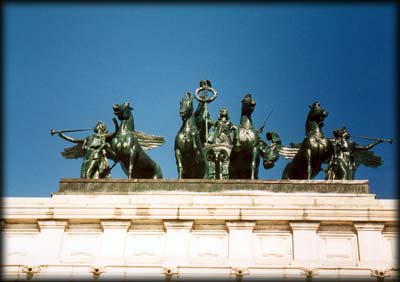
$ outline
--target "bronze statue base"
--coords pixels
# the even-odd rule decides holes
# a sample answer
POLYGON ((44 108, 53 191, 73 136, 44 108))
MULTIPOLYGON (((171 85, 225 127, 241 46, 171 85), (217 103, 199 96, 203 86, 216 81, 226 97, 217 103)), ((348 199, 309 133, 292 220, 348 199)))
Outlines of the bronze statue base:
POLYGON ((52 193, 57 195, 64 194, 127 194, 140 192, 165 191, 206 192, 223 192, 244 190, 250 192, 255 191, 281 193, 326 193, 365 194, 369 194, 369 184, 368 180, 225 180, 217 179, 213 180, 205 179, 185 179, 181 180, 173 179, 97 179, 65 178, 60 180, 59 191, 52 193))

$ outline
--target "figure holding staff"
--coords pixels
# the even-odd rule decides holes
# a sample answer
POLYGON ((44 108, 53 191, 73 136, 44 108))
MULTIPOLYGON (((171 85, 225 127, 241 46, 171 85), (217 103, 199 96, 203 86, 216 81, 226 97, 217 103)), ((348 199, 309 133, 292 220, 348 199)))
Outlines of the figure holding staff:
MULTIPOLYGON (((208 103, 210 103, 216 99, 217 97, 217 91, 212 88, 211 86, 211 82, 208 80, 204 80, 200 81, 200 87, 195 90, 195 98, 198 100, 199 104, 203 104, 204 109, 202 109, 202 116, 197 118, 201 121, 205 123, 203 124, 198 124, 199 129, 202 142, 204 144, 206 143, 208 139, 209 123, 210 121, 208 109, 208 103), (212 92, 212 97, 208 97, 208 92, 212 92)), ((201 111, 197 110, 196 112, 197 114, 201 111)))

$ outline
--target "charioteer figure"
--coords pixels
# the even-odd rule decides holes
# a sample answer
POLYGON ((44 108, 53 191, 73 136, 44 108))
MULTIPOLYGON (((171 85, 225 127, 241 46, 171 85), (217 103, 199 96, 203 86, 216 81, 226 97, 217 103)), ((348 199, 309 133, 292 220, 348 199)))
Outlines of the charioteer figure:
POLYGON ((212 130, 210 134, 208 139, 208 143, 205 148, 207 155, 213 154, 213 157, 207 159, 208 161, 209 171, 215 170, 213 173, 209 174, 208 179, 214 179, 209 175, 213 175, 218 179, 229 179, 229 158, 233 142, 234 135, 237 128, 230 120, 229 111, 224 107, 220 109, 218 116, 218 120, 212 123, 212 130))
POLYGON ((76 139, 64 134, 64 132, 85 131, 87 130, 71 130, 57 131, 51 130, 51 135, 57 134, 62 138, 66 140, 77 144, 77 145, 63 149, 62 156, 68 159, 83 157, 80 176, 82 178, 89 178, 93 179, 106 178, 111 178, 110 169, 107 158, 107 151, 110 147, 110 142, 114 135, 115 134, 109 134, 105 124, 100 120, 93 129, 95 133, 83 139, 76 139))
POLYGON ((210 135, 208 139, 208 143, 213 144, 223 144, 232 145, 233 143, 233 138, 235 130, 237 130, 237 126, 234 125, 230 120, 229 112, 227 108, 223 107, 225 108, 220 109, 218 116, 218 120, 212 125, 213 130, 210 135))
POLYGON ((385 142, 393 143, 391 139, 385 140, 386 139, 353 136, 353 137, 365 139, 373 139, 375 141, 365 146, 360 145, 350 139, 350 135, 346 128, 343 127, 335 130, 333 132, 335 138, 332 142, 333 146, 333 153, 327 167, 325 179, 332 180, 355 180, 355 173, 359 165, 362 164, 369 167, 375 168, 381 165, 383 161, 380 157, 375 155, 372 151, 368 151, 378 144, 385 142))

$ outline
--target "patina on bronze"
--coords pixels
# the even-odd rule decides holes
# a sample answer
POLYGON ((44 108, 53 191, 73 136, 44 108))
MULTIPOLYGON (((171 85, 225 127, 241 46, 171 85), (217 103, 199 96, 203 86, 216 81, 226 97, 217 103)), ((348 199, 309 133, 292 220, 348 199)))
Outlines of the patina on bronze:
POLYGON ((251 116, 256 106, 256 100, 251 97, 251 94, 246 94, 242 101, 241 115, 240 124, 235 132, 233 143, 233 148, 230 155, 229 174, 230 179, 258 179, 258 169, 260 160, 259 149, 259 140, 258 131, 254 128, 251 116))
POLYGON ((83 139, 76 139, 66 135, 64 133, 68 132, 87 131, 90 129, 66 130, 56 131, 52 129, 51 131, 51 135, 57 134, 62 138, 66 140, 77 144, 77 145, 63 149, 62 156, 68 159, 83 157, 80 176, 82 178, 90 178, 94 179, 103 178, 110 178, 111 176, 107 158, 107 152, 111 141, 115 134, 109 134, 105 124, 100 120, 93 129, 95 133, 83 139))
POLYGON ((115 161, 119 162, 123 170, 129 178, 158 179, 162 178, 162 173, 159 164, 150 158, 145 152, 141 145, 145 145, 149 149, 162 145, 164 142, 164 138, 160 136, 153 136, 135 131, 134 121, 132 111, 133 109, 128 102, 113 105, 114 113, 122 123, 118 127, 114 136, 111 141, 110 157, 115 161))
POLYGON ((228 108, 224 108, 220 109, 217 121, 212 123, 212 130, 208 139, 208 142, 205 146, 205 153, 207 157, 208 171, 207 178, 212 179, 229 179, 229 161, 231 150, 233 146, 233 140, 235 132, 237 128, 230 120, 228 108))
POLYGON ((332 154, 332 144, 329 139, 325 138, 321 128, 323 127, 325 118, 328 116, 328 112, 322 108, 319 102, 315 102, 309 107, 310 109, 307 116, 305 137, 292 161, 287 164, 283 172, 282 179, 312 179, 322 170, 321 165, 329 160, 332 154))
MULTIPOLYGON (((327 180, 354 180, 356 171, 360 164, 375 168, 384 162, 369 149, 383 142, 393 143, 393 139, 386 139, 352 135, 351 137, 375 141, 366 146, 362 146, 352 141, 345 127, 334 130, 334 138, 325 138, 322 129, 328 113, 317 101, 312 104, 307 116, 305 137, 301 143, 291 143, 291 147, 283 146, 279 135, 272 131, 267 132, 266 137, 270 144, 265 143, 260 136, 272 111, 268 115, 259 129, 255 130, 251 117, 257 103, 248 93, 244 96, 242 103, 240 125, 236 126, 230 121, 229 112, 225 107, 220 109, 217 121, 211 121, 207 105, 216 99, 217 91, 212 88, 210 80, 201 80, 193 99, 188 91, 180 103, 180 115, 182 119, 182 125, 175 138, 175 155, 179 179, 258 179, 258 170, 261 156, 265 170, 272 168, 280 156, 291 159, 283 171, 282 179, 313 179, 320 171, 325 170, 327 180), (199 102, 195 112, 193 109, 194 98, 199 102), (322 169, 322 164, 328 164, 326 169, 322 169)), ((164 137, 149 135, 135 130, 132 108, 129 103, 125 103, 113 106, 114 114, 120 119, 113 118, 115 129, 114 133, 109 133, 104 123, 99 120, 94 129, 94 134, 82 139, 76 139, 64 134, 69 132, 88 131, 92 129, 60 130, 50 130, 51 135, 56 135, 77 145, 64 149, 62 156, 68 159, 82 157, 81 178, 111 178, 110 170, 119 162, 129 179, 159 179, 163 176, 159 164, 150 158, 144 151, 164 144, 164 137), (113 160, 114 164, 110 167, 107 159, 113 160)))
POLYGON ((390 139, 370 137, 362 136, 354 135, 349 136, 352 138, 356 138, 370 140, 378 141, 379 140, 383 142, 387 142, 391 144, 393 143, 393 139, 390 138, 390 139))
POLYGON ((180 105, 179 113, 182 119, 182 125, 175 138, 175 142, 174 146, 176 162, 178 173, 178 179, 201 179, 206 177, 206 161, 204 153, 203 145, 200 138, 200 132, 197 125, 193 109, 193 101, 190 92, 186 92, 185 97, 181 100, 180 105))
POLYGON ((197 108, 195 112, 195 121, 200 133, 200 139, 202 144, 206 144, 208 138, 208 134, 211 124, 212 124, 208 110, 208 104, 215 100, 217 97, 217 91, 211 86, 211 82, 208 80, 201 80, 200 83, 200 87, 196 89, 194 94, 196 99, 199 103, 197 108), (209 97, 209 93, 213 94, 209 97))
POLYGON ((376 140, 366 146, 362 146, 350 140, 350 135, 345 126, 334 130, 333 133, 335 138, 332 142, 333 146, 333 153, 327 167, 325 179, 332 180, 355 180, 355 173, 360 164, 370 167, 375 168, 381 165, 383 161, 380 157, 375 155, 372 151, 368 151, 376 145, 385 141, 391 143, 392 143, 392 139, 385 139, 365 137, 360 136, 357 138, 376 140))
POLYGON ((280 151, 283 146, 280 138, 278 134, 279 133, 273 132, 275 131, 270 131, 266 133, 266 138, 269 142, 269 145, 260 138, 259 143, 260 141, 259 147, 260 145, 260 154, 263 160, 263 165, 265 169, 270 169, 274 167, 276 161, 279 159, 280 155, 280 151))

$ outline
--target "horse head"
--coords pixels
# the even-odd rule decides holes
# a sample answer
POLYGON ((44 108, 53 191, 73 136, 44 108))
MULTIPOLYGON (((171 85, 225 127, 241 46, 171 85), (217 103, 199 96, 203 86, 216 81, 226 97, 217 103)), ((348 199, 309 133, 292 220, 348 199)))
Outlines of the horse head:
POLYGON ((118 118, 120 120, 126 120, 132 117, 132 112, 133 108, 131 107, 129 102, 125 102, 122 104, 115 104, 112 106, 114 111, 114 113, 118 118))
POLYGON ((256 104, 256 100, 254 99, 252 99, 251 94, 246 94, 242 101, 242 115, 251 115, 255 108, 256 104))
POLYGON ((310 105, 309 106, 310 110, 307 117, 307 120, 317 122, 320 127, 322 127, 324 119, 328 116, 328 112, 323 108, 321 106, 319 102, 317 101, 310 105))
POLYGON ((193 113, 193 102, 189 92, 188 91, 185 95, 185 97, 181 100, 180 105, 179 113, 183 121, 191 117, 193 113))

